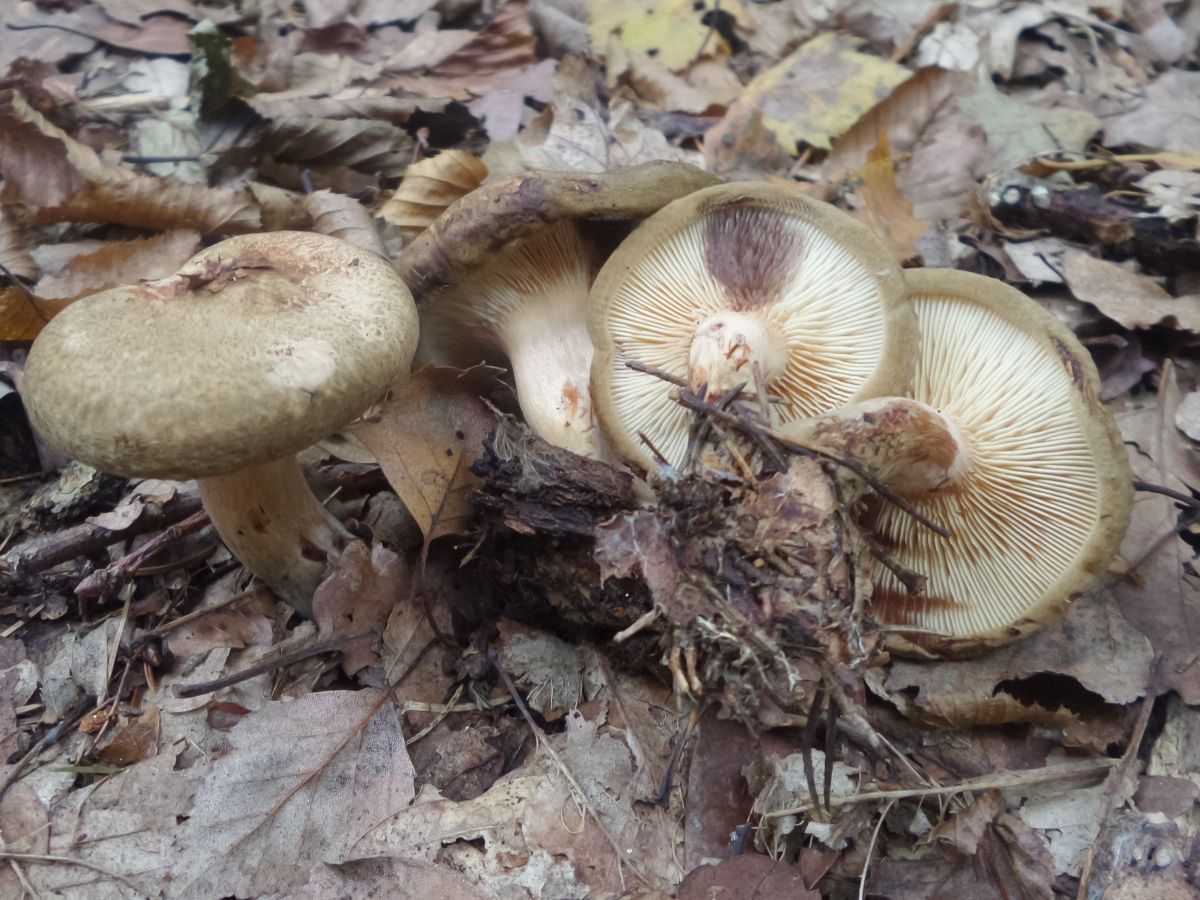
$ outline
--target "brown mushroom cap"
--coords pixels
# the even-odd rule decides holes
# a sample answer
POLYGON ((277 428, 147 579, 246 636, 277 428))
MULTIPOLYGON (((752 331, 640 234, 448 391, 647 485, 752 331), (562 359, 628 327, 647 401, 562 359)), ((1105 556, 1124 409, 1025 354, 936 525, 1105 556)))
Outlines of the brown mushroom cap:
POLYGON ((669 204, 642 224, 605 263, 594 284, 589 303, 589 331, 597 350, 592 369, 592 393, 605 436, 620 455, 649 469, 654 459, 638 435, 642 432, 673 465, 682 462, 690 414, 673 400, 671 387, 656 378, 630 370, 626 362, 639 361, 693 382, 727 390, 730 381, 752 382, 753 363, 761 365, 779 422, 815 415, 859 398, 900 392, 907 386, 916 338, 915 319, 904 299, 903 279, 891 255, 866 228, 833 207, 776 185, 739 183, 703 189, 669 204))
POLYGON ((936 490, 907 498, 927 517, 951 529, 951 538, 940 537, 891 504, 872 501, 865 523, 899 564, 928 578, 924 592, 912 596, 888 569, 877 566, 874 605, 879 618, 897 630, 891 647, 924 655, 952 656, 1011 641, 1059 615, 1071 597, 1102 573, 1114 555, 1129 523, 1133 486, 1126 453, 1112 417, 1099 400, 1099 378, 1089 355, 1065 326, 1020 292, 990 278, 948 270, 918 270, 905 273, 922 336, 910 397, 940 411, 966 451, 950 479, 936 490))
POLYGON ((311 233, 278 232, 230 238, 199 253, 170 278, 100 292, 74 303, 45 327, 30 352, 23 395, 34 427, 69 454, 106 471, 128 475, 183 478, 220 474, 289 454, 337 430, 368 407, 409 364, 417 338, 416 314, 407 288, 385 260, 338 239, 311 233))

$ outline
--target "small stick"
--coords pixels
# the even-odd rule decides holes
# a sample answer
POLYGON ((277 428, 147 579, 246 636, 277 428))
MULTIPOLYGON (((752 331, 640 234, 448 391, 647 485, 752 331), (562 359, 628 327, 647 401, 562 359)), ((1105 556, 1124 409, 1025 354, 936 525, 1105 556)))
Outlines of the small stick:
POLYGON ((1194 509, 1200 509, 1200 500, 1164 486, 1134 479, 1132 483, 1135 491, 1160 494, 1168 497, 1194 509))
POLYGON ((375 636, 370 634, 357 634, 320 642, 258 663, 236 673, 206 682, 201 682, 185 685, 175 684, 172 689, 174 696, 181 698, 189 698, 216 691, 246 681, 259 675, 267 673, 324 653, 342 649, 351 643, 375 636))
POLYGON ((169 527, 134 551, 103 569, 96 571, 79 582, 75 590, 76 597, 84 598, 94 598, 120 588, 133 577, 137 568, 145 561, 169 544, 208 525, 210 520, 207 512, 203 509, 169 527))

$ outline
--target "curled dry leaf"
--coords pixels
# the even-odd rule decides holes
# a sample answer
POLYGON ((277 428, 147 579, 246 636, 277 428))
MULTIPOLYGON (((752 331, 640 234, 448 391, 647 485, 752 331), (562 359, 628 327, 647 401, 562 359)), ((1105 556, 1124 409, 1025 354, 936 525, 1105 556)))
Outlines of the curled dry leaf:
POLYGON ((106 745, 98 751, 97 758, 104 763, 125 767, 152 757, 157 754, 159 711, 157 707, 150 706, 140 715, 123 725, 106 745))
POLYGON ((313 231, 335 237, 386 258, 386 252, 369 214, 363 206, 353 198, 327 190, 320 190, 306 196, 304 200, 305 209, 313 221, 313 231))
POLYGON ((409 166, 400 185, 379 211, 378 215, 399 228, 409 238, 414 237, 430 225, 447 207, 481 185, 488 173, 487 166, 475 155, 461 149, 450 149, 409 166))
POLYGON ((37 112, 14 90, 0 91, 0 173, 4 178, 3 200, 25 204, 36 223, 75 222, 113 223, 154 230, 192 228, 204 234, 254 232, 263 228, 263 210, 248 190, 207 188, 170 179, 137 174, 127 167, 105 164, 94 150, 72 138, 37 112))
POLYGON ((29 230, 19 218, 12 207, 6 208, 0 204, 0 263, 12 276, 32 281, 37 277, 40 269, 29 252, 33 243, 29 230))
POLYGON ((494 391, 500 369, 481 365, 465 371, 428 365, 412 377, 371 417, 347 429, 377 458, 389 482, 420 527, 428 542, 444 535, 458 533, 470 515, 469 493, 479 480, 470 472, 470 465, 481 452, 482 442, 495 423, 491 411, 479 398, 494 391))
POLYGON ((347 167, 384 177, 400 177, 412 156, 413 140, 405 130, 387 122, 355 118, 333 119, 300 116, 277 119, 268 125, 260 140, 260 147, 278 160, 318 167, 347 167))

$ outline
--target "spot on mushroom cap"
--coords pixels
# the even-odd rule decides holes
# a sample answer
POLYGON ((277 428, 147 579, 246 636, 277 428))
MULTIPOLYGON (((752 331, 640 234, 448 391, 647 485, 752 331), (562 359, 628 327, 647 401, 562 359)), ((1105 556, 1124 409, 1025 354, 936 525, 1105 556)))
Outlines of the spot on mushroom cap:
POLYGON ((338 239, 311 233, 278 232, 230 238, 200 252, 169 278, 102 291, 72 304, 46 326, 31 349, 22 394, 34 426, 50 441, 74 457, 107 471, 132 476, 190 478, 227 472, 294 452, 342 427, 369 406, 410 365, 417 338, 416 310, 407 287, 385 260, 338 239))
POLYGON ((688 376, 689 350, 698 325, 725 310, 758 316, 777 332, 779 345, 787 348, 787 362, 769 386, 781 422, 825 412, 850 401, 904 390, 911 370, 911 348, 915 342, 915 321, 903 298, 903 279, 889 253, 864 227, 836 209, 780 186, 738 183, 704 189, 672 203, 644 222, 612 255, 598 274, 589 303, 589 330, 597 350, 592 371, 592 390, 606 435, 621 454, 649 468, 653 457, 637 435, 642 431, 673 464, 682 460, 690 414, 673 401, 669 384, 626 367, 627 361, 640 361, 683 378, 688 376))
POLYGON ((892 627, 908 625, 935 633, 901 632, 898 649, 943 656, 955 655, 1011 640, 1059 614, 1071 596, 1100 574, 1113 556, 1128 525, 1133 492, 1127 456, 1111 416, 1098 399, 1098 377, 1090 357, 1068 329, 1018 291, 995 280, 962 272, 919 270, 905 273, 922 336, 911 396, 942 411, 970 447, 969 468, 955 482, 929 496, 909 498, 920 511, 951 530, 952 538, 942 539, 890 504, 873 500, 866 523, 900 564, 928 578, 924 596, 911 597, 889 571, 877 565, 875 603, 877 615, 892 627))

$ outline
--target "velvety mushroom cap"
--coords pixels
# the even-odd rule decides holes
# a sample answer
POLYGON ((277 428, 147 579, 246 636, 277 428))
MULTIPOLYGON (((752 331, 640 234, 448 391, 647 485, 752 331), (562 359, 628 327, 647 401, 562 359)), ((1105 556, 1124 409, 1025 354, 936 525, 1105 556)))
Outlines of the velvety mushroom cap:
POLYGON ((779 185, 739 183, 704 189, 673 202, 645 221, 613 254, 599 272, 590 297, 589 330, 597 350, 592 369, 592 394, 605 435, 620 455, 649 468, 653 457, 638 435, 643 432, 672 464, 683 461, 690 414, 673 400, 669 384, 626 367, 629 361, 641 361, 719 393, 737 383, 752 383, 755 362, 761 370, 779 422, 815 415, 856 399, 904 391, 911 371, 916 322, 905 301, 902 275, 888 251, 859 223, 832 207, 779 185))
POLYGON ((894 646, 924 654, 955 655, 1011 640, 1059 614, 1070 598, 1105 570, 1128 526, 1132 500, 1131 475, 1124 446, 1111 416, 1099 399, 1099 379, 1089 355, 1066 327, 1018 291, 992 279, 950 270, 916 270, 905 274, 922 335, 911 397, 941 411, 965 451, 949 480, 933 492, 907 497, 922 513, 951 530, 951 538, 941 538, 889 503, 873 501, 865 523, 899 564, 928 578, 925 592, 913 596, 882 566, 877 567, 874 601, 879 618, 892 626, 915 626, 913 633, 900 628, 894 646))
POLYGON ((170 278, 98 292, 71 305, 44 328, 29 354, 23 396, 33 424, 48 440, 76 458, 117 474, 182 479, 221 474, 291 453, 337 430, 367 408, 407 366, 417 339, 416 313, 407 287, 385 260, 336 238, 307 233, 276 232, 230 238, 199 253, 170 278))

